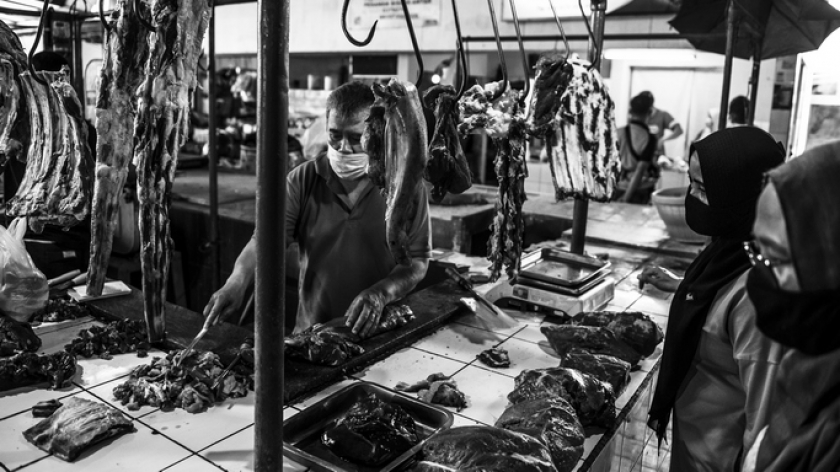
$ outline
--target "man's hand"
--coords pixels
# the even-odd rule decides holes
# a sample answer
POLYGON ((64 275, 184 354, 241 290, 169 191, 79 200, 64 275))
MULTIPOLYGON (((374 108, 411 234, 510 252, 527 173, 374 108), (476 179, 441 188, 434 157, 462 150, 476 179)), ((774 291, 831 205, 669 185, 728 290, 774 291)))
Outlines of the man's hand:
POLYGON ((372 288, 361 292, 351 304, 347 312, 346 319, 347 317, 346 326, 351 327, 353 333, 358 335, 363 338, 369 337, 374 331, 379 322, 383 310, 386 304, 386 295, 372 288))
POLYGON ((205 319, 205 326, 212 326, 217 324, 227 318, 241 308, 245 292, 245 284, 235 278, 230 278, 223 287, 213 294, 210 299, 203 312, 205 319))
POLYGON ((642 272, 637 277, 640 289, 643 289, 645 284, 648 283, 665 292, 675 292, 677 289, 682 279, 666 269, 658 266, 654 267, 644 267, 642 272))

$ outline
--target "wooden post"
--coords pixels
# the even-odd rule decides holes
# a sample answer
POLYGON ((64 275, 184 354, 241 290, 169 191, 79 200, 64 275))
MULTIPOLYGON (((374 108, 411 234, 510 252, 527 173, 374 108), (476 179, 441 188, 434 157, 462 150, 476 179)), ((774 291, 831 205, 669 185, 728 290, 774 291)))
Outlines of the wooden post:
POLYGON ((754 47, 754 51, 752 73, 750 81, 749 106, 747 121, 747 125, 754 126, 755 112, 757 104, 757 94, 759 85, 761 61, 761 43, 763 38, 757 38, 754 47))
POLYGON ((726 127, 728 114, 728 107, 731 84, 732 67, 735 43, 737 42, 737 28, 736 7, 733 0, 730 0, 727 8, 727 39, 723 77, 723 81, 718 129, 721 130, 726 127))

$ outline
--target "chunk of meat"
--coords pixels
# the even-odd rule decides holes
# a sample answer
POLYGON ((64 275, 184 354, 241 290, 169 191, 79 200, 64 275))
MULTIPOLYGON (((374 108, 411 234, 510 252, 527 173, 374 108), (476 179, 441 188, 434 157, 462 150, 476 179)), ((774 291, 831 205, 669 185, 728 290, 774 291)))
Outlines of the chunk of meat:
POLYGON ((649 316, 639 312, 625 312, 600 311, 596 312, 582 312, 573 317, 569 323, 576 325, 609 328, 618 338, 631 347, 644 357, 650 356, 655 350, 657 345, 665 339, 662 329, 649 316))
POLYGON ((51 389, 59 389, 68 385, 76 372, 76 362, 75 357, 68 353, 62 352, 41 355, 25 352, 8 358, 0 359, 0 392, 13 389, 47 383, 51 389))
POLYGON ((433 186, 431 193, 432 201, 441 202, 448 192, 456 194, 462 193, 471 187, 471 177, 469 167, 462 149, 457 129, 459 115, 456 89, 450 86, 437 85, 429 89, 424 96, 424 101, 427 108, 434 110, 435 126, 429 149, 429 159, 424 176, 433 186))
POLYGON ((573 470, 583 453, 583 445, 585 438, 583 428, 573 407, 564 398, 541 398, 525 401, 508 407, 495 423, 496 427, 529 435, 542 441, 548 448, 555 466, 559 472, 567 472, 573 470))
POLYGON ((409 392, 417 392, 419 399, 425 402, 443 405, 453 407, 460 411, 468 406, 466 396, 457 387, 456 382, 449 377, 441 373, 435 373, 430 375, 425 379, 410 385, 404 382, 398 382, 394 389, 398 391, 409 392))
POLYGON ((607 328, 603 327, 564 325, 542 326, 541 331, 546 337, 552 348, 562 357, 572 348, 577 347, 593 353, 609 355, 625 361, 634 367, 643 357, 634 349, 618 338, 614 332, 607 328))
POLYGON ((499 368, 505 368, 510 367, 511 363, 508 353, 505 349, 499 348, 492 348, 482 352, 477 356, 479 361, 490 367, 499 368))
POLYGON ((613 391, 610 387, 594 377, 575 370, 562 367, 545 369, 526 370, 516 377, 514 390, 508 395, 508 399, 514 404, 541 398, 564 398, 574 407, 582 426, 597 426, 608 428, 614 424, 616 416, 613 391))
POLYGON ((22 351, 35 352, 41 347, 42 343, 41 339, 37 336, 29 323, 20 322, 5 316, 0 315, 0 356, 4 356, 11 355, 17 352, 22 351))
POLYGON ((563 367, 574 369, 590 375, 611 386, 615 396, 619 396, 629 381, 630 364, 622 360, 615 357, 603 354, 595 354, 580 348, 571 348, 562 358, 560 364, 563 367))
POLYGON ((413 472, 448 471, 471 472, 556 472, 548 448, 540 441, 528 435, 495 427, 483 426, 468 426, 448 429, 433 436, 424 444, 421 455, 422 461, 415 466, 413 472))

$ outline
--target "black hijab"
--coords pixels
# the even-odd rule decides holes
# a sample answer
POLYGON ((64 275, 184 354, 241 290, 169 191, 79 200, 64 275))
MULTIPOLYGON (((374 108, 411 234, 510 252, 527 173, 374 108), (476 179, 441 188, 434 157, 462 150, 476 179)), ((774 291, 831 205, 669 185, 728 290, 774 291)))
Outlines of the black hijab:
POLYGON ((689 267, 675 295, 670 308, 667 333, 658 380, 649 414, 648 425, 655 430, 661 442, 664 436, 679 389, 692 363, 709 310, 719 290, 741 275, 751 266, 743 247, 743 241, 749 239, 758 198, 761 193, 764 173, 784 162, 784 149, 767 133, 754 127, 739 127, 719 131, 692 145, 691 154, 696 151, 700 164, 708 205, 698 200, 688 192, 686 199, 686 220, 695 232, 713 237, 712 242, 703 250, 689 267))

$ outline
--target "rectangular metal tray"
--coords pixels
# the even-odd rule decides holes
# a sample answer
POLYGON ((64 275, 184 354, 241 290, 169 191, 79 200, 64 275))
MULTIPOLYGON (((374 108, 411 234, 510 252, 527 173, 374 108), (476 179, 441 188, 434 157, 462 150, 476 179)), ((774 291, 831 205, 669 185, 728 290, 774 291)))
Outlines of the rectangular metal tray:
POLYGON ((336 472, 389 472, 395 470, 418 453, 427 439, 439 431, 447 429, 452 425, 454 419, 452 413, 444 409, 389 390, 372 383, 360 382, 347 387, 312 405, 284 422, 284 455, 303 465, 319 471, 336 472), (397 404, 407 412, 416 422, 421 441, 416 445, 389 463, 381 467, 372 467, 356 464, 345 460, 334 454, 321 443, 321 433, 347 412, 352 405, 372 393, 383 400, 397 404))
POLYGON ((565 287, 578 287, 592 280, 609 272, 611 263, 597 258, 575 254, 550 248, 544 248, 523 256, 519 276, 525 278, 565 287))
POLYGON ((525 277, 517 277, 514 283, 563 295, 577 297, 585 293, 600 283, 605 279, 607 274, 603 273, 585 282, 581 285, 572 287, 549 283, 537 279, 533 279, 525 277))

